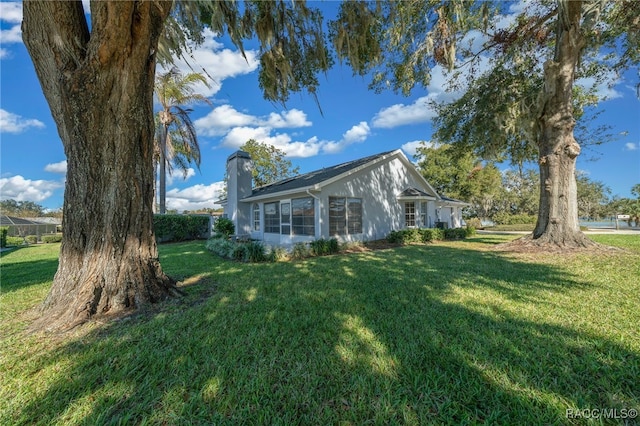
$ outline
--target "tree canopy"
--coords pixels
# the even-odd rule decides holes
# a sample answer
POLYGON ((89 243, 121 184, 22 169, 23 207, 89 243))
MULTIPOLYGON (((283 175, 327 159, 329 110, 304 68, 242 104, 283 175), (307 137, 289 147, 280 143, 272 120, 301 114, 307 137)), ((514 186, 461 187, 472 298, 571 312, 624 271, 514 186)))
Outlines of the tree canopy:
POLYGON ((239 148, 249 153, 253 163, 252 175, 253 173, 253 186, 257 187, 269 184, 299 174, 299 167, 293 167, 291 161, 287 160, 285 152, 269 144, 259 142, 251 138, 239 148))

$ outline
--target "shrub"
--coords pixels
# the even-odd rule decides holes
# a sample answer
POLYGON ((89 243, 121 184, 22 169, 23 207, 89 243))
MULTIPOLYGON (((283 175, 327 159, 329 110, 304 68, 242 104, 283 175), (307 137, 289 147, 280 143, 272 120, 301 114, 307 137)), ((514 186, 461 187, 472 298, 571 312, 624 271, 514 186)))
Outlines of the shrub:
POLYGON ((235 226, 232 220, 227 218, 221 217, 215 221, 213 228, 215 233, 220 235, 224 237, 224 238, 228 238, 235 233, 235 226))
POLYGON ((24 244, 25 242, 23 237, 6 236, 6 246, 20 246, 24 244))
POLYGON ((506 225, 529 224, 536 224, 537 217, 535 216, 524 214, 513 215, 509 213, 505 212, 500 212, 495 214, 492 218, 493 222, 499 225, 506 225))
POLYGON ((480 219, 476 217, 474 217, 465 220, 467 228, 468 227, 472 227, 476 229, 481 229, 482 227, 482 223, 480 219))
POLYGON ((291 258, 296 260, 303 259, 310 256, 310 251, 308 246, 306 243, 298 242, 299 243, 295 243, 292 249, 291 254, 291 258))
POLYGON ((58 234, 48 234, 42 235, 41 239, 43 243, 57 243, 62 241, 62 234, 60 233, 58 234))
POLYGON ((169 214, 167 215, 154 215, 154 230, 156 238, 159 242, 178 241, 194 240, 200 238, 204 235, 208 235, 210 219, 209 215, 185 215, 169 214))
POLYGON ((332 254, 338 253, 340 250, 340 245, 337 239, 336 238, 332 238, 328 240, 329 248, 329 253, 332 254))
POLYGON ((231 259, 238 261, 244 262, 247 261, 248 257, 248 249, 246 244, 242 243, 235 243, 232 250, 230 254, 231 259))
POLYGON ((476 228, 467 224, 466 229, 465 227, 466 235, 464 236, 468 237, 472 236, 476 234, 476 228))
POLYGON ((266 260, 270 262, 274 262, 283 261, 287 259, 288 257, 287 252, 284 248, 277 246, 273 246, 270 250, 266 256, 267 258, 266 260))
POLYGON ((439 228, 428 228, 421 230, 421 242, 426 243, 437 241, 444 239, 444 230, 439 228))
POLYGON ((217 238, 212 238, 206 241, 205 247, 210 251, 221 257, 226 258, 230 258, 229 253, 232 253, 235 243, 232 242, 225 239, 217 238))
POLYGON ((444 239, 449 240, 461 240, 465 238, 466 236, 466 232, 467 232, 465 228, 446 228, 448 229, 444 229, 444 239))
POLYGON ((25 238, 26 242, 29 244, 35 244, 38 242, 38 238, 37 235, 27 235, 25 238))
POLYGON ((7 239, 8 227, 0 227, 0 248, 3 248, 7 246, 7 239))
POLYGON ((260 242, 256 241, 251 241, 243 244, 246 245, 246 254, 247 256, 246 261, 251 262, 263 262, 267 259, 264 245, 260 242))
POLYGON ((313 256, 323 256, 329 253, 329 241, 325 240, 323 237, 318 240, 312 241, 309 243, 309 247, 313 256))

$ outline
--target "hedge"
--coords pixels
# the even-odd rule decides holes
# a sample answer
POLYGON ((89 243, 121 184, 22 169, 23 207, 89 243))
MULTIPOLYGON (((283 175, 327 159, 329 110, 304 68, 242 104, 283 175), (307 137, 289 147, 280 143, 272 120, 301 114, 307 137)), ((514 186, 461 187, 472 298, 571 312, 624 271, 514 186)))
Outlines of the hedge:
POLYGON ((8 228, 6 227, 0 227, 0 248, 3 248, 7 246, 7 238, 8 228))
POLYGON ((185 215, 169 214, 167 215, 154 215, 154 230, 157 242, 182 241, 209 238, 210 215, 185 215))
POLYGON ((62 234, 60 233, 58 234, 45 234, 41 236, 41 241, 44 243, 57 243, 62 241, 62 234))
POLYGON ((415 243, 428 243, 433 241, 446 240, 460 240, 475 234, 475 228, 471 227, 465 228, 449 228, 445 229, 433 228, 412 228, 396 231, 392 231, 387 237, 387 242, 392 243, 406 244, 415 243))

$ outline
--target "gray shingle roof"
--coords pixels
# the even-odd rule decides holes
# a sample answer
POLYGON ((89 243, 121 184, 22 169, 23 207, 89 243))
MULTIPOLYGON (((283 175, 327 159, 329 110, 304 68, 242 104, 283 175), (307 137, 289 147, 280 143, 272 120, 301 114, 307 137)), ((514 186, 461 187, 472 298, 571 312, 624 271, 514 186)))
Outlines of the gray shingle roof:
POLYGON ((431 195, 427 193, 416 188, 406 188, 401 194, 400 192, 400 197, 432 197, 431 195))
POLYGON ((0 226, 23 225, 43 225, 43 223, 27 219, 15 217, 11 217, 4 215, 0 215, 0 226))
POLYGON ((254 188, 250 197, 263 196, 291 190, 306 188, 318 184, 364 165, 386 155, 395 151, 388 151, 382 153, 351 161, 317 170, 273 183, 259 187, 254 188))

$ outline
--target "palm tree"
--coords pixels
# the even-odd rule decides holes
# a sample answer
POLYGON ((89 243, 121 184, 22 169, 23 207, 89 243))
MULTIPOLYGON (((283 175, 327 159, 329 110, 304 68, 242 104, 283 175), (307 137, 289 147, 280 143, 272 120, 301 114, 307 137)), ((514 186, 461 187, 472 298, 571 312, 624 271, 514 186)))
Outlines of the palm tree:
POLYGON ((182 170, 186 178, 189 163, 195 162, 198 168, 200 164, 200 150, 194 124, 189 115, 193 110, 185 106, 198 102, 211 103, 205 96, 194 92, 194 85, 200 82, 210 87, 205 77, 198 73, 191 73, 183 75, 176 67, 166 73, 157 75, 155 85, 155 93, 162 107, 156 117, 156 161, 159 165, 159 209, 161 214, 166 213, 166 176, 167 172, 171 175, 173 171, 172 163, 182 170))

